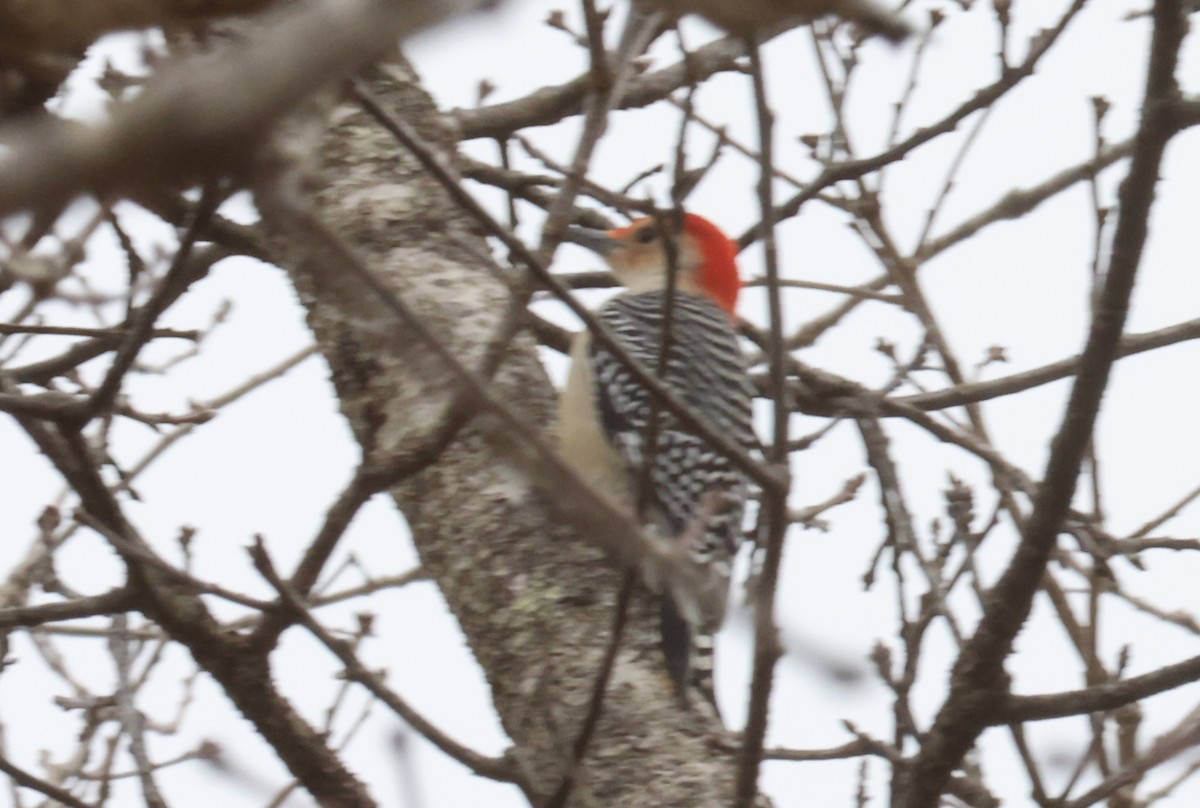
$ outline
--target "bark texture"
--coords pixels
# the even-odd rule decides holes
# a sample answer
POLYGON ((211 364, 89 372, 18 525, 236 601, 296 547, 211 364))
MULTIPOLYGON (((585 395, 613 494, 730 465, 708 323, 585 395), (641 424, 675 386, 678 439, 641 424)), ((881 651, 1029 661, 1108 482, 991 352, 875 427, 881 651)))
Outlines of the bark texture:
MULTIPOLYGON (((442 423, 455 388, 446 368, 361 282, 325 263, 294 214, 297 206, 310 206, 392 293, 400 297, 472 368, 503 321, 509 294, 476 227, 430 176, 357 106, 341 100, 313 107, 278 138, 257 188, 261 210, 328 363, 341 405, 366 458, 389 464, 420 455, 442 423)), ((508 464, 496 441, 487 439, 488 419, 470 421, 431 466, 397 484, 390 492, 407 519, 424 566, 442 589, 492 687, 494 704, 514 745, 511 754, 527 782, 536 805, 555 792, 567 770, 611 630, 620 574, 595 547, 555 520, 523 476, 508 464)), ((581 765, 569 805, 726 807, 733 797, 734 755, 721 749, 722 730, 713 715, 681 709, 669 691, 657 645, 657 615, 644 594, 635 596, 599 724, 581 765)), ((547 431, 553 423, 555 397, 528 334, 521 334, 511 346, 492 386, 498 395, 547 431)), ((397 114, 449 151, 453 142, 442 118, 408 66, 398 59, 377 67, 368 78, 373 91, 397 114)))

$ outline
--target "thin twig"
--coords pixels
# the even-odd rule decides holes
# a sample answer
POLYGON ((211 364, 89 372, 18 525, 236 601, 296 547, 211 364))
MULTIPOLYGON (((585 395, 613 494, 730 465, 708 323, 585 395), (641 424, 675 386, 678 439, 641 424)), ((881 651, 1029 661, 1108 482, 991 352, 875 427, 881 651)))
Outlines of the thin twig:
POLYGON ((11 763, 6 757, 0 755, 0 771, 8 776, 16 785, 36 791, 49 798, 69 808, 94 808, 96 807, 77 798, 69 792, 35 776, 11 763))
MULTIPOLYGON (((789 523, 787 505, 789 485, 764 491, 762 500, 764 513, 759 522, 765 526, 765 553, 759 580, 755 609, 754 657, 747 718, 741 752, 738 758, 734 805, 738 808, 752 808, 758 793, 758 777, 762 759, 775 666, 782 652, 775 620, 775 598, 781 564, 783 543, 789 523)), ((780 275, 774 233, 774 207, 772 199, 773 163, 773 113, 769 105, 759 43, 748 41, 759 131, 761 163, 758 190, 768 289, 770 382, 774 412, 772 441, 768 451, 768 459, 782 477, 787 478, 788 436, 791 400, 787 388, 782 297, 778 283, 780 275)))
POLYGON ((133 759, 136 773, 142 789, 142 796, 148 808, 166 808, 166 803, 153 775, 155 768, 150 760, 145 741, 145 718, 135 707, 131 676, 132 660, 127 632, 128 626, 128 616, 122 613, 114 616, 112 620, 112 629, 108 641, 110 651, 117 669, 117 686, 115 692, 116 707, 122 731, 129 737, 129 753, 133 759))
POLYGON ((1042 720, 1111 710, 1200 680, 1200 655, 1136 677, 1110 682, 1081 690, 1041 695, 1012 695, 1007 698, 993 722, 997 724, 1042 720))
MULTIPOLYGON (((38 335, 48 335, 126 338, 129 333, 128 329, 116 328, 94 328, 36 325, 16 325, 0 322, 0 334, 17 334, 22 333, 38 335)), ((200 338, 200 332, 195 330, 151 329, 148 335, 151 338, 169 338, 195 341, 200 338)))
POLYGON ((80 619, 131 610, 133 602, 132 594, 125 586, 100 595, 69 600, 63 602, 43 604, 35 606, 13 607, 0 609, 0 630, 19 627, 29 628, 56 621, 80 619))
POLYGON ((277 572, 261 541, 257 540, 249 550, 254 566, 278 594, 282 603, 293 612, 296 619, 342 662, 346 669, 345 675, 352 680, 358 682, 443 752, 481 776, 505 782, 518 782, 518 776, 507 759, 483 756, 454 741, 427 721, 396 694, 383 684, 380 676, 366 668, 358 659, 347 643, 334 637, 311 616, 306 605, 298 594, 277 572))

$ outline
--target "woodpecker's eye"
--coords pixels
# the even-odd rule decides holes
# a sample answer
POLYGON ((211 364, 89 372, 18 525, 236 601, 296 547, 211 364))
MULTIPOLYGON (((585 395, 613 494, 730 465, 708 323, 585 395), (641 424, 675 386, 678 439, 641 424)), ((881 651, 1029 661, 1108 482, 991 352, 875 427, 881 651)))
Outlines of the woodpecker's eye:
POLYGON ((647 244, 651 243, 657 239, 658 235, 656 228, 649 226, 641 229, 635 235, 635 240, 641 244, 647 244))

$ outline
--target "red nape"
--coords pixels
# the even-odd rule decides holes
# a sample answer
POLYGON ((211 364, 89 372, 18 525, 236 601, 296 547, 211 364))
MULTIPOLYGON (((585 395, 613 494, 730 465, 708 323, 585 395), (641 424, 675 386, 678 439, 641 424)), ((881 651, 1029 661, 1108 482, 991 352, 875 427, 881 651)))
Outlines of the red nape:
POLYGON ((695 240, 703 257, 703 261, 698 271, 698 279, 702 288, 733 317, 739 293, 742 285, 736 261, 736 245, 718 226, 698 215, 689 213, 684 216, 684 231, 695 240))

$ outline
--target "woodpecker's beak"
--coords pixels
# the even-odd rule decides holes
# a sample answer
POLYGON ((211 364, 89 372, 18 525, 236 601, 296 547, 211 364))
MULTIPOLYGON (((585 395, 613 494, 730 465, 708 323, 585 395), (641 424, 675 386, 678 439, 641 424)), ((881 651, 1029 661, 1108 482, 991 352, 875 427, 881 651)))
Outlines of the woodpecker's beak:
POLYGON ((567 228, 566 240, 591 250, 602 256, 608 256, 619 243, 608 232, 577 226, 571 226, 567 228))

